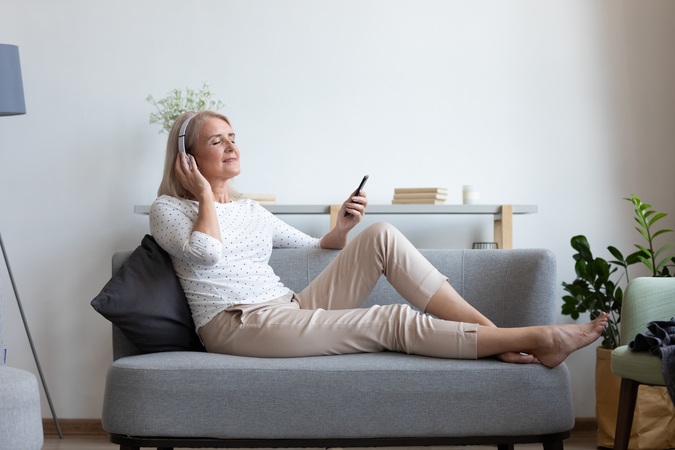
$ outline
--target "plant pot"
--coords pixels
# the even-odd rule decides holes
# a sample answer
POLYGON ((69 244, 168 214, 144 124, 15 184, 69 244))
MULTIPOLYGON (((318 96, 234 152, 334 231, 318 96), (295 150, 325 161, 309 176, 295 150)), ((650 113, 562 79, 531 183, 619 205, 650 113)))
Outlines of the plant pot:
MULTIPOLYGON (((635 410, 629 446, 630 450, 666 449, 675 447, 675 409, 665 387, 640 385, 635 410)), ((613 448, 620 388, 621 378, 611 373, 611 351, 598 346, 596 354, 596 414, 598 430, 597 439, 597 447, 613 448)))

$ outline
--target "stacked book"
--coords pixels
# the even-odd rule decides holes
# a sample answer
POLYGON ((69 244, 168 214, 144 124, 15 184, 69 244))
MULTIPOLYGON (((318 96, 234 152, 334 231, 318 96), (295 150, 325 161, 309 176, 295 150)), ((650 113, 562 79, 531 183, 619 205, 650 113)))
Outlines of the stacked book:
POLYGON ((246 198, 251 199, 257 202, 262 205, 271 205, 276 204, 276 196, 273 194, 241 194, 246 198))
POLYGON ((445 188, 435 188, 396 188, 394 194, 392 204, 444 204, 447 198, 448 190, 445 188))

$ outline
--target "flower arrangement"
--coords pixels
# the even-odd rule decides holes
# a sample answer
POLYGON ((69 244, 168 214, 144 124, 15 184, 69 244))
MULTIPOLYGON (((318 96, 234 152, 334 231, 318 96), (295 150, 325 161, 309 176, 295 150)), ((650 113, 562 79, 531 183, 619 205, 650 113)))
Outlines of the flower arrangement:
POLYGON ((203 86, 199 90, 189 89, 172 89, 165 98, 157 100, 150 94, 145 100, 155 107, 157 111, 150 114, 150 124, 158 124, 162 127, 159 132, 168 134, 173 124, 178 117, 186 111, 218 110, 225 106, 225 103, 215 98, 208 84, 203 82, 203 86))

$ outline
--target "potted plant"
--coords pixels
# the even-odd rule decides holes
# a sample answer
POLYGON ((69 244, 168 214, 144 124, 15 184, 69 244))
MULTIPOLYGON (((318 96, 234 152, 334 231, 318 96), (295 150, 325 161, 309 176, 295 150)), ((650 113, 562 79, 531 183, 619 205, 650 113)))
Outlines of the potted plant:
POLYGON ((218 110, 226 105, 222 101, 215 99, 210 87, 207 83, 203 83, 202 88, 198 90, 188 89, 181 90, 177 89, 170 91, 168 95, 160 100, 156 100, 151 94, 145 99, 155 107, 157 111, 150 114, 150 124, 158 124, 161 126, 160 133, 164 133, 168 134, 175 120, 182 114, 187 111, 218 110))
MULTIPOLYGON (((578 252, 574 254, 576 278, 571 283, 563 282, 562 284, 567 294, 563 296, 562 314, 571 316, 575 321, 583 313, 590 313, 591 318, 595 318, 602 312, 608 313, 610 318, 608 325, 604 332, 601 346, 596 351, 596 413, 598 428, 598 447, 613 447, 620 379, 611 373, 610 364, 611 351, 620 345, 621 338, 619 328, 623 291, 629 280, 629 267, 640 262, 656 277, 670 276, 670 268, 675 262, 675 257, 671 254, 665 255, 674 243, 668 243, 656 248, 655 238, 673 231, 669 229, 655 230, 655 224, 668 214, 655 211, 650 204, 644 203, 633 194, 628 200, 633 204, 637 231, 644 240, 647 245, 635 244, 637 251, 625 256, 613 245, 606 248, 614 259, 608 261, 600 257, 594 256, 587 238, 581 234, 571 238, 571 245, 578 252)), ((652 392, 646 395, 641 391, 638 401, 633 429, 638 436, 640 427, 651 429, 660 426, 655 421, 663 419, 667 428, 672 404, 659 388, 651 388, 652 392), (652 418, 650 422, 640 424, 639 410, 646 408, 662 408, 667 412, 645 413, 643 416, 652 418), (653 405, 641 407, 640 403, 653 405)), ((635 442, 632 434, 631 443, 635 442)), ((648 447, 656 444, 651 442, 648 447)), ((662 448, 657 445, 653 448, 662 448)))

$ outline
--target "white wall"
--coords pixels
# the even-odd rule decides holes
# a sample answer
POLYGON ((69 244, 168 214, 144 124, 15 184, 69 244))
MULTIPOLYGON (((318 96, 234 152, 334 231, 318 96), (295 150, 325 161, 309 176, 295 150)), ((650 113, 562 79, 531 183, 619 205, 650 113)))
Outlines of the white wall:
MULTIPOLYGON (((279 203, 341 203, 365 172, 371 175, 367 190, 372 205, 390 203, 394 187, 428 185, 449 187, 453 204, 461 200, 461 184, 479 184, 484 203, 538 204, 539 214, 516 217, 514 239, 516 247, 547 247, 556 253, 561 281, 573 278, 570 236, 585 233, 598 253, 611 243, 628 251, 636 240, 630 204, 621 199, 633 192, 669 215, 663 226, 675 227, 675 53, 675 2, 490 0, 180 1, 0 0, 0 42, 20 45, 28 114, 0 119, 0 226, 58 415, 64 418, 99 418, 106 367, 111 359, 109 324, 88 305, 109 277, 110 257, 115 250, 134 248, 147 231, 146 217, 133 214, 133 206, 153 201, 163 162, 164 136, 147 120, 152 107, 144 100, 149 93, 159 98, 175 87, 197 87, 207 81, 223 100, 238 135, 244 169, 237 186, 244 192, 276 193, 279 203)), ((463 247, 491 237, 491 223, 480 218, 416 218, 392 219, 420 247, 463 247)), ((9 364, 36 371, 3 266, 2 279, 9 364)), ((594 349, 586 349, 569 358, 577 417, 594 417, 594 349)), ((322 233, 325 219, 302 217, 292 223, 311 233, 322 233)))

